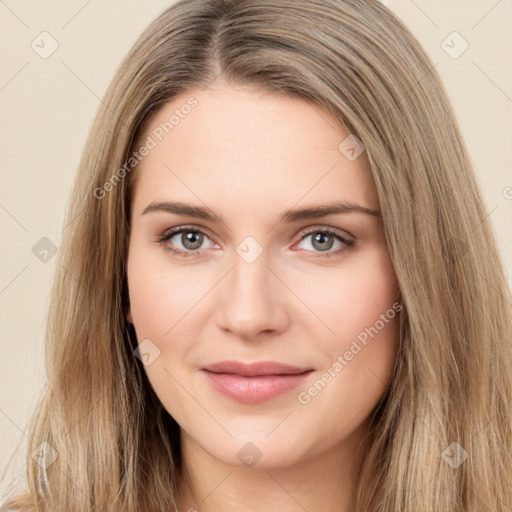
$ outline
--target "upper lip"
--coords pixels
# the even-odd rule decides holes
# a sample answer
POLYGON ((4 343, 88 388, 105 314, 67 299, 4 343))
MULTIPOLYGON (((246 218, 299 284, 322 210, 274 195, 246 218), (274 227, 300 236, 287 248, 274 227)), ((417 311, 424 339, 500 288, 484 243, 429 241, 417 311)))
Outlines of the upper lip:
POLYGON ((301 367, 293 366, 282 363, 270 361, 263 361, 251 363, 246 363, 231 360, 227 361, 220 361, 203 367, 202 369, 214 373, 227 373, 245 376, 285 375, 301 374, 302 373, 313 370, 313 368, 301 367))

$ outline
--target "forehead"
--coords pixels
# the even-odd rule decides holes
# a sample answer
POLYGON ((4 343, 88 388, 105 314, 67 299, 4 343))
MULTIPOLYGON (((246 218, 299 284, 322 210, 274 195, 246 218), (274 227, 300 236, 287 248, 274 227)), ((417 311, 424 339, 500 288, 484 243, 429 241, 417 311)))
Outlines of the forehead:
POLYGON ((357 201, 369 207, 376 207, 377 197, 364 151, 356 160, 349 160, 340 147, 350 134, 330 114, 314 103, 290 96, 265 93, 256 89, 225 86, 203 90, 191 90, 181 94, 165 105, 152 117, 143 134, 142 141, 152 148, 143 158, 136 170, 137 174, 135 193, 136 208, 142 210, 147 202, 157 199, 169 199, 168 195, 195 200, 242 207, 250 203, 285 205, 291 206, 303 197, 309 201, 346 200, 357 201))

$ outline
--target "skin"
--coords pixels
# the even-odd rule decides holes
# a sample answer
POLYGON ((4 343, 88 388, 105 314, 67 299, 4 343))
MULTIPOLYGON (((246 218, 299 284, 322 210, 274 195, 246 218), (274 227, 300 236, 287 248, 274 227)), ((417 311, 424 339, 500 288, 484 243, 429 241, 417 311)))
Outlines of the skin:
POLYGON ((381 217, 353 212, 291 222, 279 222, 279 215, 286 210, 343 200, 379 211, 379 202, 365 152, 352 162, 337 147, 349 135, 334 118, 314 104, 295 98, 264 93, 252 88, 223 84, 184 93, 162 107, 148 127, 144 139, 192 96, 199 102, 140 162, 132 204, 130 241, 127 267, 130 302, 127 318, 134 325, 139 343, 148 338, 161 352, 145 369, 150 383, 166 410, 180 425, 186 482, 180 482, 179 510, 224 511, 254 511, 281 512, 326 511, 347 512, 353 509, 358 469, 371 414, 388 386, 398 349, 398 314, 388 321, 338 373, 305 405, 297 396, 312 386, 348 350, 356 337, 399 301, 399 289, 387 249, 381 217), (257 405, 241 403, 216 392, 200 369, 203 365, 227 359, 249 362, 268 360, 315 368, 301 386, 257 405), (151 202, 178 201, 209 208, 222 217, 221 223, 160 211, 141 214, 151 202), (203 239, 189 244, 183 233, 161 243, 156 239, 172 228, 187 225, 207 232, 203 239), (251 264, 237 254, 237 247, 250 235, 263 251, 251 264), (328 229, 355 242, 350 248, 335 238, 314 244, 315 233, 304 233, 309 228, 328 229), (247 466, 237 455, 250 441, 261 457, 254 466, 247 466), (186 258, 170 253, 168 247, 202 254, 186 258))

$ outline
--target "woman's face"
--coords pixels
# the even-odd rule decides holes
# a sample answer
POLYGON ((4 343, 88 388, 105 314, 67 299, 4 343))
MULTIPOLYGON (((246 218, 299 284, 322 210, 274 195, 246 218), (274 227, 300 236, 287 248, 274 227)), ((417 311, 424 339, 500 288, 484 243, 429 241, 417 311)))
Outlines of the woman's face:
POLYGON ((378 198, 365 155, 333 117, 316 106, 296 98, 258 93, 253 89, 224 87, 184 93, 159 110, 145 134, 132 206, 128 269, 130 306, 128 316, 135 329, 149 381, 165 408, 181 427, 183 438, 211 457, 233 465, 268 467, 286 466, 361 440, 367 430, 369 417, 388 385, 398 347, 399 290, 387 250, 380 216, 378 198), (243 364, 267 362, 248 370, 243 364), (235 365, 212 366, 229 360, 235 365), (277 367, 268 361, 292 367, 277 367))

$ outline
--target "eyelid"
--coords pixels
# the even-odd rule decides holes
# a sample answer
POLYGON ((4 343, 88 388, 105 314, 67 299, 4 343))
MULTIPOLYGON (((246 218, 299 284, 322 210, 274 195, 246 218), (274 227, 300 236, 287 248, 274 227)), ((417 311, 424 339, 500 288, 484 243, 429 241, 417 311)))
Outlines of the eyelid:
POLYGON ((310 226, 301 230, 299 233, 303 233, 301 237, 301 240, 306 236, 312 233, 319 232, 324 232, 331 233, 347 241, 355 241, 355 237, 347 231, 332 227, 324 225, 313 225, 315 226, 310 226))
MULTIPOLYGON (((356 239, 353 235, 347 231, 325 225, 317 224, 318 225, 309 226, 300 230, 295 236, 295 237, 302 233, 301 241, 305 236, 317 231, 330 232, 346 239, 346 234, 351 239, 356 239)), ((181 225, 165 230, 163 234, 158 237, 160 239, 166 238, 169 234, 176 234, 183 230, 197 231, 207 236, 212 240, 216 237, 211 236, 208 229, 198 225, 188 224, 181 225)))
MULTIPOLYGON (((176 235, 186 231, 197 232, 202 234, 210 239, 214 244, 218 245, 207 229, 200 226, 194 225, 181 225, 166 230, 160 235, 157 238, 157 242, 163 243, 171 238, 176 235)), ((196 252, 197 253, 201 251, 196 251, 186 251, 190 253, 196 252)))

